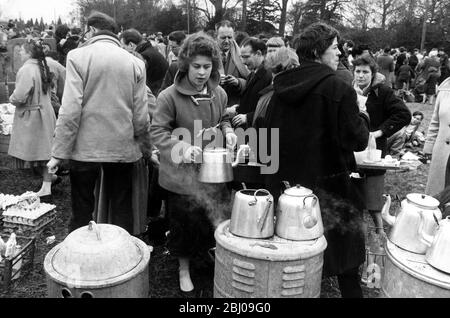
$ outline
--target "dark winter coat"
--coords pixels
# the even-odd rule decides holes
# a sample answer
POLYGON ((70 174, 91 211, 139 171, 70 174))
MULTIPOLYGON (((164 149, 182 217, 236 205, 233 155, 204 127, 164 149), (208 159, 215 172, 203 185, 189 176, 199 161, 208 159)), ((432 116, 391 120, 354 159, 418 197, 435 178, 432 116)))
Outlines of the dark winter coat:
POLYGON ((291 185, 299 184, 313 190, 319 199, 328 244, 324 259, 324 274, 328 276, 340 274, 347 270, 355 268, 365 261, 365 246, 362 228, 362 211, 355 206, 362 207, 362 202, 358 201, 349 175, 356 167, 353 151, 363 151, 367 146, 369 133, 367 115, 360 114, 354 89, 336 76, 332 69, 325 65, 313 62, 302 61, 301 66, 274 77, 274 93, 267 114, 268 128, 279 128, 279 171, 275 174, 266 176, 266 186, 276 198, 280 195, 281 181, 290 181, 291 185))
POLYGON ((270 85, 272 81, 272 73, 264 67, 263 63, 256 71, 251 73, 248 78, 246 86, 242 93, 240 100, 239 106, 237 109, 237 114, 247 114, 247 122, 249 127, 253 121, 254 114, 260 95, 260 91, 270 85))
POLYGON ((158 93, 167 70, 169 66, 167 61, 164 56, 160 54, 157 48, 153 47, 150 42, 146 42, 141 44, 136 47, 136 52, 142 55, 147 63, 146 69, 147 77, 147 86, 149 86, 151 90, 154 94, 158 93))
POLYGON ((377 149, 382 150, 382 157, 386 156, 387 148, 387 139, 404 127, 410 124, 411 120, 411 112, 402 100, 396 96, 393 90, 389 87, 375 80, 372 84, 370 89, 367 94, 368 99, 366 103, 367 111, 370 117, 370 131, 373 132, 379 130, 383 131, 383 136, 376 140, 377 145, 377 149))
POLYGON ((159 92, 161 92, 172 85, 174 82, 175 77, 177 72, 178 72, 178 62, 176 61, 171 63, 165 75, 159 92))

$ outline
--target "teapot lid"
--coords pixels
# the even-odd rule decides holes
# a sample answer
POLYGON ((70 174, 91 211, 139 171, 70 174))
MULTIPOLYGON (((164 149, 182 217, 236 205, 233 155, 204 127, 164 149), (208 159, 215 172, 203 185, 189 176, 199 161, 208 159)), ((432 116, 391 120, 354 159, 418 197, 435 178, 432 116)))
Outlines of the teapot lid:
POLYGON ((130 272, 142 262, 144 258, 144 253, 128 232, 117 226, 106 224, 96 224, 92 221, 90 225, 78 229, 69 234, 63 242, 56 247, 50 265, 60 276, 81 282, 101 281, 119 277, 130 272))
POLYGON ((426 207, 431 209, 435 209, 439 207, 440 203, 438 200, 430 196, 424 194, 412 193, 414 194, 409 194, 406 196, 409 201, 418 205, 426 207))
POLYGON ((297 186, 286 189, 284 193, 290 196, 302 197, 312 195, 313 193, 313 191, 300 185, 295 185, 297 186))

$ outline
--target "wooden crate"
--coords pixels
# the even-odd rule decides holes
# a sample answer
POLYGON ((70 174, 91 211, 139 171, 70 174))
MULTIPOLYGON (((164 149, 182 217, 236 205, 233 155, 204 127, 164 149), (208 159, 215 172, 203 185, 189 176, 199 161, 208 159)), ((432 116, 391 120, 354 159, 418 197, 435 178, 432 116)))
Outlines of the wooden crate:
POLYGON ((8 152, 9 145, 10 141, 10 135, 4 135, 0 134, 0 154, 7 154, 8 152))
MULTIPOLYGON (((11 283, 15 280, 21 277, 33 267, 35 251, 36 241, 35 237, 31 237, 17 236, 17 242, 20 246, 20 250, 14 257, 10 258, 3 259, 0 262, 0 287, 3 291, 7 291, 11 287, 11 283)), ((5 243, 9 237, 10 233, 0 233, 1 236, 3 239, 5 243)))

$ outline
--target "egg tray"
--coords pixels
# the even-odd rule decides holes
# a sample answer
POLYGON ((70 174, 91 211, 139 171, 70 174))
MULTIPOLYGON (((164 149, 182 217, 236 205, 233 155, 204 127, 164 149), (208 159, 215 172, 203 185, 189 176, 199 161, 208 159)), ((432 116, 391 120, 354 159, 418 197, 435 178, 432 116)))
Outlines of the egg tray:
POLYGON ((3 216, 3 228, 11 228, 15 229, 20 233, 35 232, 39 231, 51 223, 56 219, 56 211, 53 210, 40 217, 35 220, 28 219, 21 217, 15 217, 3 216))
MULTIPOLYGON (((6 291, 12 286, 12 282, 24 276, 27 271, 33 266, 35 253, 36 244, 36 240, 34 237, 16 236, 16 240, 18 245, 20 246, 20 250, 16 252, 16 256, 8 258, 3 258, 0 262, 0 288, 6 291)), ((0 234, 5 242, 9 239, 9 234, 0 234)))

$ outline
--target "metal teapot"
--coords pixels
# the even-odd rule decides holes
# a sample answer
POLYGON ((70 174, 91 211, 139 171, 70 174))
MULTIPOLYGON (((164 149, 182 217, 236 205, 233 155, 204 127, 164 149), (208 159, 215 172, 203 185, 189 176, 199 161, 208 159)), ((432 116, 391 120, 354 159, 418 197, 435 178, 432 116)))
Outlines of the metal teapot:
POLYGON ((438 228, 437 232, 435 236, 427 235, 423 230, 423 222, 419 229, 421 236, 422 241, 428 246, 430 247, 426 253, 426 261, 432 266, 440 270, 450 274, 450 216, 438 222, 438 228))
POLYGON ((230 232, 235 235, 247 238, 271 238, 274 234, 274 214, 273 197, 269 191, 263 189, 255 190, 244 189, 236 193, 233 205, 230 227, 230 232))
POLYGON ((241 145, 238 151, 234 163, 232 160, 232 153, 228 150, 223 148, 219 148, 205 149, 202 154, 202 163, 200 169, 198 180, 203 183, 225 183, 233 181, 233 167, 237 167, 241 153, 245 151, 249 151, 250 147, 247 145, 241 145))
POLYGON ((433 197, 422 194, 413 193, 408 195, 401 203, 401 209, 397 216, 390 216, 389 211, 391 204, 391 197, 385 194, 386 201, 382 209, 382 217, 389 225, 393 227, 389 235, 390 241, 401 248, 414 253, 421 254, 425 254, 429 246, 421 239, 420 233, 423 232, 429 235, 434 235, 438 227, 436 220, 439 222, 442 218, 442 214, 438 207, 440 202, 433 197))
POLYGON ((314 195, 312 190, 297 185, 296 187, 291 188, 289 182, 283 182, 286 188, 287 188, 280 197, 278 203, 276 215, 276 225, 275 234, 280 237, 285 239, 297 241, 313 240, 322 237, 324 232, 318 197, 314 195))

